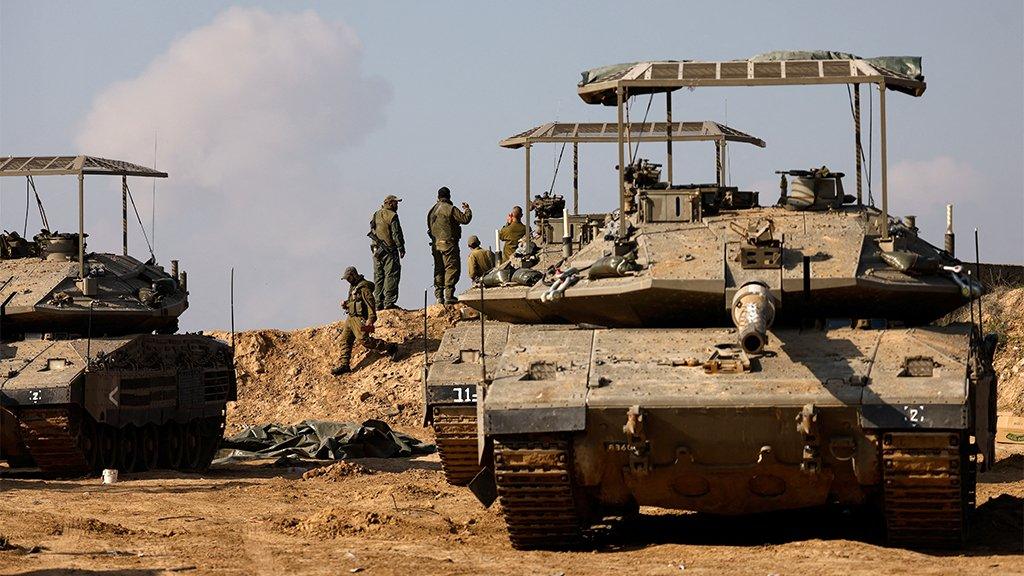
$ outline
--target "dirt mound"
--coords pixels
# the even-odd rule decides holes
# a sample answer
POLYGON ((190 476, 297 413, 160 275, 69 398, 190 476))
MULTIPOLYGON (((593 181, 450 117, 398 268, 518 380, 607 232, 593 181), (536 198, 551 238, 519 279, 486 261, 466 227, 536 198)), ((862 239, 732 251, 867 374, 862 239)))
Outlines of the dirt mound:
POLYGON ((305 480, 315 480, 331 482, 335 482, 354 475, 364 475, 373 474, 373 471, 357 463, 346 461, 340 461, 330 465, 311 469, 305 472, 301 477, 305 480))
POLYGON ((362 535, 367 532, 379 532, 384 528, 398 523, 397 518, 391 514, 374 512, 354 512, 336 507, 320 510, 305 518, 288 518, 275 520, 271 524, 278 530, 287 534, 298 534, 311 536, 318 539, 331 539, 343 536, 353 536, 362 535))
MULTIPOLYGON (((997 288, 982 298, 982 306, 985 334, 994 334, 999 338, 994 360, 994 367, 998 376, 998 410, 1009 411, 1019 416, 1024 416, 1024 286, 1014 288, 997 288)), ((970 307, 964 307, 949 316, 947 321, 969 321, 971 317, 970 307)))
MULTIPOLYGON (((370 418, 381 419, 400 429, 418 428, 422 418, 423 310, 393 310, 380 311, 375 336, 400 345, 395 361, 356 345, 353 353, 351 373, 336 378, 329 371, 339 363, 342 322, 293 331, 257 330, 235 334, 238 401, 228 407, 228 430, 238 430, 241 426, 268 423, 290 424, 306 419, 361 421, 370 418)), ((437 349, 442 333, 457 319, 458 311, 431 305, 427 310, 428 330, 426 345, 431 352, 437 349)), ((211 335, 228 340, 228 334, 220 332, 211 335)))

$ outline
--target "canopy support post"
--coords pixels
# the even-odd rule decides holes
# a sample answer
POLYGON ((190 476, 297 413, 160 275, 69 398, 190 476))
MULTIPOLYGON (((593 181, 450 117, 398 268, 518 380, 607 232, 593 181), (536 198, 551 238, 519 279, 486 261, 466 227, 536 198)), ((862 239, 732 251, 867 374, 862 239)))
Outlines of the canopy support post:
POLYGON ((722 187, 724 186, 724 174, 723 151, 723 143, 720 139, 715 142, 716 156, 716 180, 717 186, 722 187))
POLYGON ((853 84, 854 94, 854 118, 855 140, 856 191, 856 197, 858 206, 862 205, 862 157, 863 153, 861 137, 861 116, 860 93, 860 84, 853 84))
POLYGON ((124 256, 128 256, 128 192, 127 177, 122 175, 122 231, 123 253, 124 256))
POLYGON ((85 261, 84 257, 85 253, 84 212, 84 173, 78 172, 78 183, 79 241, 79 278, 84 280, 85 276, 85 261))
POLYGON ((620 204, 619 209, 619 224, 618 237, 623 240, 626 236, 626 220, 625 216, 626 206, 625 170, 624 139, 624 125, 623 118, 624 96, 624 89, 621 85, 616 88, 617 104, 617 119, 618 135, 617 139, 618 151, 618 168, 620 204))
POLYGON ((578 142, 573 142, 573 211, 574 215, 579 215, 579 182, 578 167, 579 163, 578 150, 578 142))
POLYGON ((882 240, 889 240, 889 223, 888 200, 887 177, 887 140, 886 117, 886 89, 885 82, 883 81, 878 84, 880 95, 880 144, 881 166, 882 200, 882 240))
POLYGON ((531 251, 532 245, 531 225, 532 211, 531 182, 531 146, 528 142, 524 147, 525 151, 525 202, 524 206, 525 210, 525 240, 526 238, 525 250, 528 255, 531 251))
POLYGON ((666 142, 667 150, 667 179, 670 188, 673 184, 673 150, 672 133, 673 129, 672 110, 672 91, 666 91, 666 117, 667 127, 666 132, 667 138, 666 142))

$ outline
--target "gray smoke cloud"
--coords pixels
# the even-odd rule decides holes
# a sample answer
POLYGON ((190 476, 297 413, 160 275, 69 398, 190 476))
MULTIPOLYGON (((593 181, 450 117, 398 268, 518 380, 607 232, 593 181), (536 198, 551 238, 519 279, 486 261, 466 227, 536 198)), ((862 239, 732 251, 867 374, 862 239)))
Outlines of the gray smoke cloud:
MULTIPOLYGON (((228 268, 236 267, 236 309, 240 327, 274 326, 291 327, 325 321, 338 314, 340 271, 346 261, 365 256, 366 211, 345 208, 374 206, 380 199, 347 187, 342 174, 331 167, 337 157, 384 123, 384 110, 391 96, 390 84, 363 71, 361 44, 353 31, 343 23, 326 21, 313 12, 275 14, 257 9, 232 8, 174 42, 135 78, 109 86, 97 96, 78 133, 75 143, 86 152, 150 165, 156 136, 159 168, 171 174, 169 180, 159 182, 157 227, 161 235, 157 253, 162 263, 177 257, 189 272, 191 308, 182 319, 183 329, 227 327, 228 268)), ((148 192, 149 182, 133 184, 148 192)))

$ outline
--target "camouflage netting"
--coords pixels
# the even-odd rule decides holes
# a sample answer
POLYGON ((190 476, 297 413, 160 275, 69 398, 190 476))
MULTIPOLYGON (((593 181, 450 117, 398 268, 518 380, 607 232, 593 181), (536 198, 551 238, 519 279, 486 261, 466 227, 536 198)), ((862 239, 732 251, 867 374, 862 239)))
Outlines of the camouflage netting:
POLYGON ((310 460, 338 460, 368 457, 384 458, 401 457, 432 453, 435 447, 410 436, 393 431, 387 424, 378 420, 367 420, 361 424, 315 420, 307 420, 295 425, 287 426, 272 424, 246 427, 242 432, 224 440, 220 457, 215 463, 225 463, 239 460, 276 458, 283 462, 310 460))

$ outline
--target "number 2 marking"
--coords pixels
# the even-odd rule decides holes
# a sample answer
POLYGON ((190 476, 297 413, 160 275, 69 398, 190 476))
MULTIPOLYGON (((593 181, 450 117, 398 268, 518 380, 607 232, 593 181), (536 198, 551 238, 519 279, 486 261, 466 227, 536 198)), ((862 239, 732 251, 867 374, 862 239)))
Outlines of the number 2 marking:
POLYGON ((905 405, 904 410, 908 415, 907 417, 908 421, 915 424, 915 425, 923 423, 925 419, 924 414, 925 407, 923 405, 919 405, 916 409, 905 405))

